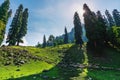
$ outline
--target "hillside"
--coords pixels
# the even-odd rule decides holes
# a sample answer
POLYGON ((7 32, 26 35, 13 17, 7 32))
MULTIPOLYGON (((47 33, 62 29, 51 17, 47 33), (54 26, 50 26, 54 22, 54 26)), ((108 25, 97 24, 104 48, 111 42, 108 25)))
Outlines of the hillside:
POLYGON ((105 48, 104 55, 105 56, 92 56, 92 51, 88 51, 87 52, 85 44, 80 50, 79 46, 71 44, 66 44, 68 45, 62 45, 54 47, 41 48, 29 47, 19 47, 15 46, 9 47, 4 47, 0 48, 0 71, 0 80, 8 79, 11 80, 54 80, 84 80, 88 79, 97 80, 119 80, 120 78, 120 72, 119 74, 120 68, 120 62, 119 64, 120 58, 119 59, 120 54, 120 51, 118 51, 115 49, 108 47, 110 48, 105 48))

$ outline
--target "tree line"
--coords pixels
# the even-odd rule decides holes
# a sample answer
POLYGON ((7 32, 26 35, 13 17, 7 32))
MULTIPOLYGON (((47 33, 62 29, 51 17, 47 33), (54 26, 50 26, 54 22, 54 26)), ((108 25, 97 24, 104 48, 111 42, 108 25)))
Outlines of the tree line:
MULTIPOLYGON (((28 16, 28 8, 26 8, 24 9, 22 4, 20 4, 20 5, 16 11, 16 13, 15 13, 9 29, 6 41, 6 44, 7 42, 9 46, 10 46, 18 45, 19 47, 19 43, 23 43, 23 42, 22 38, 27 34, 27 30, 28 16)), ((3 40, 5 35, 5 31, 8 20, 11 16, 12 14, 12 9, 9 9, 10 5, 10 1, 8 0, 6 0, 1 4, 0 9, 0 46, 3 40)))
POLYGON ((105 11, 105 15, 102 15, 100 11, 97 11, 96 13, 90 10, 90 8, 86 5, 88 4, 84 4, 83 7, 83 8, 85 11, 84 15, 83 13, 85 26, 86 31, 86 35, 89 40, 87 44, 88 49, 89 48, 93 48, 91 49, 97 50, 99 51, 104 50, 104 46, 109 45, 107 46, 112 45, 113 47, 115 46, 120 47, 120 14, 118 10, 116 9, 113 10, 112 15, 110 14, 108 10, 105 11))
MULTIPOLYGON (((84 23, 86 32, 86 37, 88 38, 87 47, 92 49, 100 51, 102 49, 104 49, 104 45, 105 46, 108 45, 106 46, 120 47, 120 12, 116 9, 115 8, 112 12, 112 16, 108 10, 105 11, 105 15, 101 15, 103 14, 98 10, 97 12, 91 11, 91 9, 86 5, 88 4, 84 4, 83 7, 84 11, 85 11, 83 15, 84 19, 84 23)), ((75 44, 79 44, 81 48, 84 41, 82 39, 82 33, 83 35, 81 21, 78 13, 76 12, 75 11, 73 23, 74 25, 74 40, 75 44)), ((59 42, 61 44, 65 44, 69 43, 68 37, 69 37, 67 32, 67 28, 65 26, 65 31, 64 38, 62 39, 58 39, 54 37, 54 39, 52 41, 53 45, 51 46, 55 46, 57 43, 59 46, 59 42)), ((44 34, 43 43, 44 44, 41 44, 42 47, 46 47, 49 42, 49 38, 47 42, 46 39, 45 35, 44 34)), ((40 44, 41 43, 37 44, 40 45, 40 44)))

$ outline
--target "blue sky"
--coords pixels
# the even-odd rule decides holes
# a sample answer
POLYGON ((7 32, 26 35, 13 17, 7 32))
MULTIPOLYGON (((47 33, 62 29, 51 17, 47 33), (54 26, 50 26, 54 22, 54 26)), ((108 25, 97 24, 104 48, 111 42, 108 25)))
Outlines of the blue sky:
MULTIPOLYGON (((24 37, 24 41, 25 43, 23 45, 33 46, 37 44, 37 42, 43 43, 42 42, 44 33, 48 39, 48 37, 51 33, 52 34, 55 36, 56 36, 60 35, 64 33, 64 30, 65 26, 67 27, 68 31, 69 32, 73 26, 73 16, 75 11, 77 11, 79 14, 82 24, 84 21, 82 16, 84 11, 83 10, 83 4, 86 3, 87 3, 91 10, 97 12, 95 11, 100 10, 104 15, 104 12, 107 8, 111 13, 113 9, 118 9, 120 12, 120 0, 10 0, 11 4, 10 3, 10 7, 13 11, 12 17, 13 17, 16 10, 20 4, 23 4, 24 8, 28 8, 29 10, 29 15, 28 28, 28 32, 26 36, 24 37)), ((11 18, 8 23, 6 31, 6 36, 7 34, 8 30, 11 23, 12 18, 11 18)), ((0 0, 0 5, 1 3, 5 0, 0 0)))

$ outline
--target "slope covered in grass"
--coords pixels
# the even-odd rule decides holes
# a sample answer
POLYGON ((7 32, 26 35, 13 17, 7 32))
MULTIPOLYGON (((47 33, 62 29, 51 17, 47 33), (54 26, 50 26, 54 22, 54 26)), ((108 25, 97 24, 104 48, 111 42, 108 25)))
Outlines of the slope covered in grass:
POLYGON ((0 50, 1 54, 0 52, 0 80, 5 79, 14 78, 23 77, 21 76, 26 76, 34 74, 40 73, 44 70, 48 70, 50 69, 60 62, 63 55, 64 51, 70 47, 72 45, 70 44, 68 45, 59 46, 55 47, 43 48, 27 47, 12 46, 8 47, 1 47, 0 50))
POLYGON ((2 57, 0 61, 1 63, 0 70, 1 70, 0 74, 3 74, 1 75, 0 76, 1 80, 3 79, 18 80, 60 80, 92 80, 119 80, 120 78, 120 60, 119 55, 120 57, 120 51, 117 51, 117 50, 110 47, 105 47, 102 56, 95 56, 93 53, 93 51, 87 51, 85 43, 82 48, 81 50, 79 46, 79 45, 68 44, 66 45, 62 45, 54 47, 41 48, 29 47, 19 47, 15 46, 9 47, 2 47, 0 50, 2 53, 1 52, 0 57, 2 57), (23 54, 18 56, 23 58, 19 60, 26 61, 24 64, 19 65, 15 65, 14 62, 12 62, 14 59, 14 57, 12 57, 12 60, 10 60, 12 63, 8 65, 4 65, 3 62, 7 60, 5 59, 9 57, 7 56, 3 56, 4 53, 9 54, 9 52, 15 53, 13 54, 16 55, 17 53, 24 52, 24 54, 22 53, 23 54), (27 60, 26 58, 26 55, 29 56, 27 60))

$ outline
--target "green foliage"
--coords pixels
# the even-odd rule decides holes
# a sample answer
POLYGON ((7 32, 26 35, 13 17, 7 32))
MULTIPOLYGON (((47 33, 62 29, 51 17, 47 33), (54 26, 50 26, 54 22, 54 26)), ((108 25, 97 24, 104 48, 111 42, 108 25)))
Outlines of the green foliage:
POLYGON ((60 45, 64 44, 64 43, 63 39, 57 38, 54 40, 54 46, 60 45))
POLYGON ((36 46, 36 47, 41 48, 42 46, 43 45, 38 42, 36 46))
MULTIPOLYGON (((17 45, 15 44, 19 45, 19 43, 23 43, 23 42, 22 38, 26 35, 27 31, 27 27, 28 17, 28 9, 26 8, 23 13, 23 5, 21 4, 16 11, 15 15, 10 26, 9 33, 8 31, 8 36, 6 42, 7 43, 9 43, 9 46, 13 45, 17 45)), ((9 15, 11 12, 12 11, 9 11, 9 15)))
MULTIPOLYGON (((86 31, 86 35, 88 39, 89 40, 87 45, 90 46, 94 47, 95 48, 96 47, 95 42, 96 44, 96 40, 99 36, 98 33, 99 35, 97 25, 97 19, 95 13, 91 11, 87 5, 88 4, 84 4, 83 7, 83 8, 85 11, 84 16, 83 14, 84 18, 85 26, 86 31)), ((99 28, 100 28, 100 27, 99 26, 99 28)))
POLYGON ((82 47, 83 42, 81 36, 82 38, 82 28, 79 16, 77 12, 75 12, 74 17, 74 22, 73 20, 74 24, 75 34, 74 33, 75 37, 75 42, 76 44, 80 44, 82 47))
POLYGON ((54 46, 54 42, 55 38, 53 35, 50 35, 47 42, 47 46, 54 46))
POLYGON ((42 47, 45 48, 47 46, 46 37, 44 34, 43 41, 42 47))
POLYGON ((120 47, 120 27, 113 26, 112 28, 108 30, 108 34, 109 40, 112 44, 114 46, 120 47))
POLYGON ((90 10, 88 6, 87 7, 87 3, 86 5, 85 3, 83 7, 85 11, 84 15, 84 19, 86 31, 86 35, 89 40, 87 46, 87 47, 92 49, 98 53, 102 53, 101 50, 102 49, 103 50, 105 45, 106 37, 106 27, 107 29, 106 23, 100 11, 96 12, 98 13, 96 14, 90 10))
POLYGON ((22 15, 23 9, 23 5, 21 4, 16 11, 15 16, 14 16, 11 24, 10 27, 8 34, 8 36, 6 42, 7 43, 9 43, 9 46, 14 45, 16 45, 16 42, 17 38, 16 38, 20 29, 22 22, 22 15))
POLYGON ((20 42, 23 43, 22 39, 27 33, 27 28, 28 16, 28 9, 26 8, 23 13, 22 16, 22 23, 18 33, 16 37, 17 39, 17 44, 18 46, 20 42))
POLYGON ((8 18, 9 14, 8 16, 9 11, 8 13, 10 2, 9 0, 5 0, 4 2, 0 7, 0 20, 4 22, 5 26, 7 22, 9 17, 8 18))
POLYGON ((115 19, 116 26, 120 26, 120 12, 116 9, 114 9, 112 13, 113 13, 114 21, 115 19))
POLYGON ((115 23, 111 14, 110 14, 108 10, 106 10, 105 13, 107 17, 107 19, 109 23, 109 27, 111 27, 115 25, 115 23))
POLYGON ((5 23, 4 25, 3 21, 0 20, 0 44, 1 44, 4 38, 5 30, 4 32, 5 28, 5 23))
POLYGON ((68 42, 68 35, 67 28, 65 26, 65 31, 64 40, 64 44, 67 44, 68 42))
MULTIPOLYGON (((11 15, 9 11, 8 12, 9 8, 9 4, 10 4, 9 0, 5 0, 2 4, 1 6, 0 4, 0 46, 4 38, 6 26, 8 19, 10 16, 8 15, 11 15)), ((11 9, 11 11, 12 11, 12 10, 11 9)))

